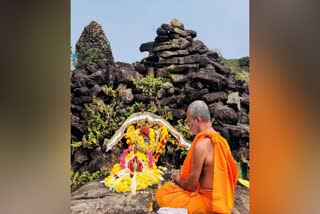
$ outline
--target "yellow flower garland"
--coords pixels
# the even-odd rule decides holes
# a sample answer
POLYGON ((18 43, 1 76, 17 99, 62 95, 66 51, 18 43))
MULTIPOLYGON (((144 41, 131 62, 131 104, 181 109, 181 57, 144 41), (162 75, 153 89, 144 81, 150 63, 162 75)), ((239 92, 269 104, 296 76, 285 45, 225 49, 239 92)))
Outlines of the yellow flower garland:
POLYGON ((139 144, 140 149, 144 150, 146 149, 152 152, 160 153, 161 154, 165 146, 168 139, 168 131, 166 127, 164 126, 160 126, 161 132, 161 137, 160 142, 156 142, 155 130, 153 128, 149 128, 149 145, 146 145, 143 137, 140 133, 140 128, 136 129, 135 130, 133 125, 129 125, 126 135, 127 143, 129 147, 133 146, 136 142, 138 146, 139 144))
MULTIPOLYGON (((156 184, 162 179, 161 172, 154 163, 151 169, 146 166, 147 158, 145 154, 138 151, 132 151, 126 155, 126 163, 130 160, 135 157, 142 161, 144 166, 142 172, 136 172, 136 181, 137 183, 136 190, 141 190, 146 188, 149 186, 156 184)), ((109 176, 105 178, 104 182, 107 187, 116 191, 117 192, 127 192, 131 190, 132 174, 127 167, 121 171, 120 164, 115 164, 111 171, 109 176)))
POLYGON ((160 141, 157 145, 156 152, 154 156, 153 157, 155 163, 157 162, 160 155, 163 151, 167 142, 167 141, 169 137, 168 135, 169 135, 167 128, 164 126, 162 126, 160 127, 161 131, 161 137, 160 141))
POLYGON ((127 128, 127 132, 125 136, 127 140, 126 141, 129 147, 133 146, 135 141, 135 135, 134 133, 135 129, 133 125, 129 125, 128 130, 127 128))
POLYGON ((135 139, 141 149, 144 150, 146 149, 150 151, 154 151, 155 147, 155 133, 154 129, 150 128, 149 129, 149 145, 146 145, 143 137, 140 133, 140 129, 136 129, 135 132, 135 139))
POLYGON ((105 178, 104 182, 106 186, 113 190, 117 192, 125 192, 132 191, 132 181, 135 186, 134 190, 141 190, 146 188, 149 186, 156 184, 163 179, 161 175, 163 173, 157 168, 156 163, 160 155, 163 151, 167 142, 169 135, 167 128, 164 126, 160 126, 160 142, 156 138, 156 134, 154 129, 149 127, 144 126, 144 131, 140 128, 135 129, 134 125, 129 125, 125 136, 126 138, 126 142, 129 147, 125 154, 125 158, 122 158, 122 165, 118 164, 115 164, 112 169, 109 176, 105 178), (139 163, 142 164, 142 169, 134 172, 130 171, 128 164, 133 158, 137 158, 139 163), (142 133, 143 132, 144 136, 148 131, 149 142, 146 146, 142 133), (144 153, 138 151, 130 150, 129 148, 137 147, 142 150, 146 152, 144 153), (152 162, 148 163, 148 158, 146 154, 151 158, 152 153, 156 152, 152 157, 152 162))

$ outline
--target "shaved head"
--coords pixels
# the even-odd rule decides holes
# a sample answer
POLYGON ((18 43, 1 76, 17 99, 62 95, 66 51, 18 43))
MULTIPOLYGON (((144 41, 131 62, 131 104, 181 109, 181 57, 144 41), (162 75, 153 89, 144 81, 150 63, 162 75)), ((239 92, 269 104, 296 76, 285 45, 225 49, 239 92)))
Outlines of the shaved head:
POLYGON ((193 118, 199 117, 202 120, 206 122, 211 122, 211 117, 208 106, 207 106, 205 102, 201 100, 197 100, 193 102, 189 105, 187 112, 189 112, 190 116, 193 118))

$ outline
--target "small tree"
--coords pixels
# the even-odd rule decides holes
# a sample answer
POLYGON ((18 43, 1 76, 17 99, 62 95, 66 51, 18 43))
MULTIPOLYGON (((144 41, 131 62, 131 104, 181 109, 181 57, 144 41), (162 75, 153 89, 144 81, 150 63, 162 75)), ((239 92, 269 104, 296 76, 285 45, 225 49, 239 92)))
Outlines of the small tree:
POLYGON ((245 68, 245 67, 249 68, 249 57, 247 56, 245 57, 243 57, 239 59, 239 64, 241 68, 245 68))

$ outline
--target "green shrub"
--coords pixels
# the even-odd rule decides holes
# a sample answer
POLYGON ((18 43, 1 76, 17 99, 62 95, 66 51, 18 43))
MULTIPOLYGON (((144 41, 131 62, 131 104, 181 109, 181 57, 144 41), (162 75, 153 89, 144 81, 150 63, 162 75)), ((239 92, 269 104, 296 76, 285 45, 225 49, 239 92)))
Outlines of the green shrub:
POLYGON ((80 47, 80 48, 76 50, 77 60, 75 64, 75 67, 79 67, 83 65, 87 64, 91 62, 94 62, 100 59, 103 59, 104 57, 104 55, 100 49, 96 48, 84 47, 80 47))
POLYGON ((102 176, 103 174, 99 171, 97 171, 93 173, 86 172, 80 173, 77 171, 73 172, 71 172, 71 191, 75 191, 77 189, 81 186, 93 180, 102 176))
POLYGON ((249 69, 249 57, 247 56, 245 57, 243 57, 239 59, 239 65, 241 68, 248 67, 249 69))
POLYGON ((141 79, 131 78, 132 83, 136 86, 136 88, 143 90, 141 91, 143 92, 150 96, 155 96, 155 95, 157 91, 164 82, 166 82, 166 80, 164 78, 160 77, 154 78, 150 76, 148 76, 146 77, 141 79))

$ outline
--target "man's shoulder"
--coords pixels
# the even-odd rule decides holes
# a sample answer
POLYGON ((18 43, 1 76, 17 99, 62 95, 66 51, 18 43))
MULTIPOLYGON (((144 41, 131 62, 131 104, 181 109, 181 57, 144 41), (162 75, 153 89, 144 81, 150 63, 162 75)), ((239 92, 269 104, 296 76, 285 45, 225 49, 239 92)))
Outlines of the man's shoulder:
POLYGON ((212 139, 208 137, 204 137, 204 138, 199 139, 195 146, 195 148, 202 149, 206 149, 209 147, 207 146, 212 146, 212 139))

